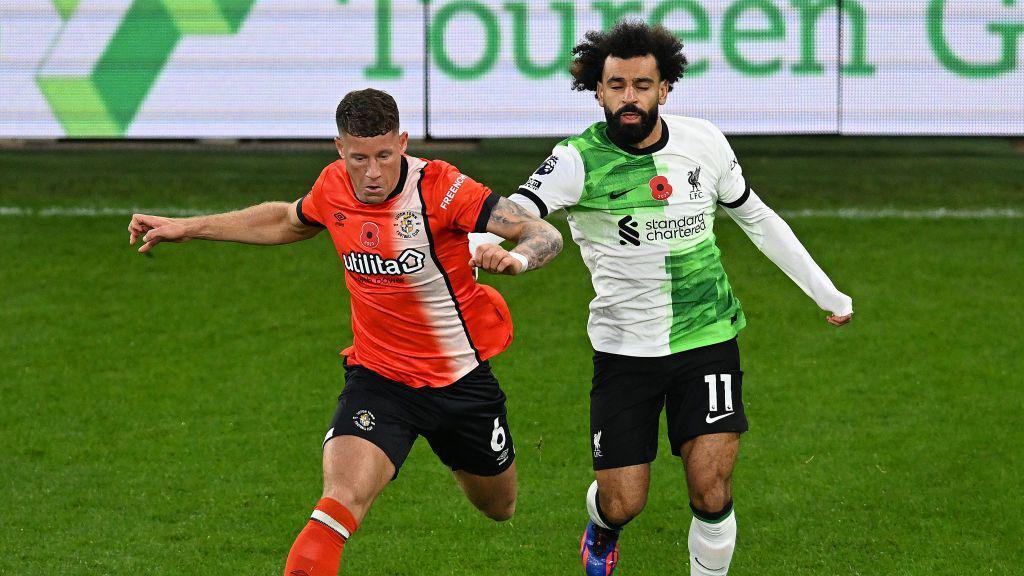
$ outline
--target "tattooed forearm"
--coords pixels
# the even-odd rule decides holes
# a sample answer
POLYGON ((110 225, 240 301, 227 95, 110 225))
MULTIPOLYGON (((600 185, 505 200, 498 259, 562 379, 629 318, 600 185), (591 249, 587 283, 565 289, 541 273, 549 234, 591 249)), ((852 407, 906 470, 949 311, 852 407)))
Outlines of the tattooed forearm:
POLYGON ((501 198, 497 203, 492 210, 488 224, 488 228, 494 226, 498 226, 502 227, 515 225, 531 218, 521 207, 505 198, 501 198))
POLYGON ((561 234, 553 226, 529 213, 517 204, 505 198, 501 198, 492 211, 487 230, 517 244, 512 250, 525 256, 529 262, 529 270, 539 268, 547 264, 561 251, 563 244, 561 234))
POLYGON ((529 264, 527 271, 542 267, 554 259, 563 248, 563 241, 560 233, 552 226, 546 222, 540 220, 523 225, 523 232, 518 243, 512 250, 527 257, 529 264))

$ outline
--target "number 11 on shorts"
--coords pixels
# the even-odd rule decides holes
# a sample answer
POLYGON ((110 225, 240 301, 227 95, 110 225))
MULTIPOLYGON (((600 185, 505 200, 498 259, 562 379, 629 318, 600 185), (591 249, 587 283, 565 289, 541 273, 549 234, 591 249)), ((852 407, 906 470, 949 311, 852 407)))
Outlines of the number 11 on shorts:
POLYGON ((725 412, 733 412, 732 383, 732 374, 705 375, 705 381, 708 385, 709 389, 709 407, 708 411, 711 413, 718 412, 718 384, 720 380, 724 389, 724 396, 725 412))

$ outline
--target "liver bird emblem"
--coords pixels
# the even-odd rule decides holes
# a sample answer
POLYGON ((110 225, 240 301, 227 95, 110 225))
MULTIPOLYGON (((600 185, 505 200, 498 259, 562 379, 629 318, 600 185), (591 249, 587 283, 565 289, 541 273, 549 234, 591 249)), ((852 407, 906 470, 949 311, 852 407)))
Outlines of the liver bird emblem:
POLYGON ((701 190, 701 185, 699 181, 701 169, 699 165, 695 170, 688 172, 688 182, 692 187, 695 192, 701 190))

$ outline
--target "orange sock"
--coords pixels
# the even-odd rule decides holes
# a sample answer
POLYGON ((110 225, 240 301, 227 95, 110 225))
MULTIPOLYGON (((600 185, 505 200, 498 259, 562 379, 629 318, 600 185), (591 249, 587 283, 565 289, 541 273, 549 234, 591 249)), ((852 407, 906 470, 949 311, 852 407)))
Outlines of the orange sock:
POLYGON ((330 498, 323 498, 317 504, 309 521, 295 541, 288 556, 284 572, 285 576, 337 576, 343 548, 347 540, 356 530, 358 526, 354 517, 348 509, 338 502, 330 498))

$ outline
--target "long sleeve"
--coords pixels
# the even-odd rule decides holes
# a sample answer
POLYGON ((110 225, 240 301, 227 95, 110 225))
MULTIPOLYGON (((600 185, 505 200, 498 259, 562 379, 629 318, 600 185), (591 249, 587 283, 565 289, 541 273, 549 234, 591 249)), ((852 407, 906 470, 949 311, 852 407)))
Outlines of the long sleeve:
POLYGON ((731 203, 734 207, 722 204, 728 214, 743 230, 755 245, 815 302, 823 310, 838 316, 844 316, 853 313, 852 299, 838 290, 802 245, 786 222, 748 188, 741 201, 731 203))

